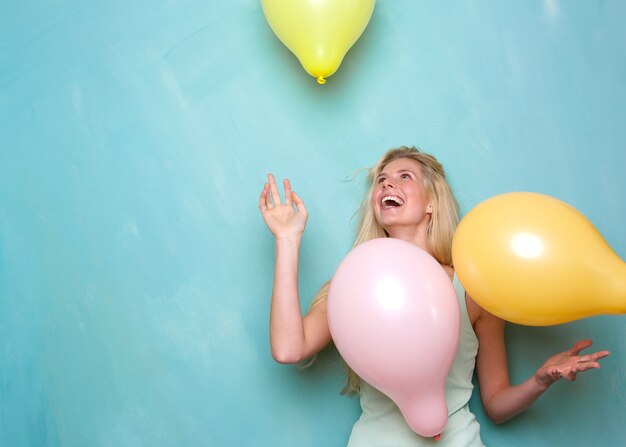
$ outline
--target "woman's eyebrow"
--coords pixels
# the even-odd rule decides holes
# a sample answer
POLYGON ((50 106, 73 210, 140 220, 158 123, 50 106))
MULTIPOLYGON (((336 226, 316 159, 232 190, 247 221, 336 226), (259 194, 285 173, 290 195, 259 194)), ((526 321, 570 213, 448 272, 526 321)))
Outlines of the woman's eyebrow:
POLYGON ((406 173, 410 173, 414 175, 416 174, 411 170, 407 169, 402 169, 395 172, 398 174, 406 173))
MULTIPOLYGON (((415 172, 411 170, 407 169, 402 169, 395 171, 394 175, 399 175, 405 173, 409 173, 413 175, 414 176, 416 176, 415 172)), ((379 179, 388 175, 390 174, 386 173, 382 172, 384 173, 380 173, 375 179, 375 180, 379 180, 379 179)))

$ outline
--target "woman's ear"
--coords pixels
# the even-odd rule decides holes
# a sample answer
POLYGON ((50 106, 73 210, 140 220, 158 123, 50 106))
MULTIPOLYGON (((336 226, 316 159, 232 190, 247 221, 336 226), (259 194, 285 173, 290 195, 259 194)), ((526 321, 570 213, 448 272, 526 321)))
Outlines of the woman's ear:
POLYGON ((426 213, 428 213, 432 214, 433 210, 432 208, 432 204, 429 203, 427 206, 426 211, 426 213))

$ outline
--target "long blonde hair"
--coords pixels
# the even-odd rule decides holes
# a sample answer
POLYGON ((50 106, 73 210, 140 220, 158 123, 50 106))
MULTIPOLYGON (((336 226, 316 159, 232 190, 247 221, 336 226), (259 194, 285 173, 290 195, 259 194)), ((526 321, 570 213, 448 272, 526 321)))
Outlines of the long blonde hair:
MULTIPOLYGON (((452 256, 451 251, 453 235, 459 221, 459 206, 446 179, 443 167, 434 156, 421 152, 415 147, 400 146, 389 150, 380 159, 375 166, 369 169, 367 177, 370 186, 361 203, 358 214, 359 220, 356 236, 353 247, 375 238, 388 237, 387 233, 378 223, 375 217, 372 197, 376 185, 375 180, 387 164, 397 159, 406 158, 416 161, 420 166, 425 190, 432 207, 432 215, 427 228, 427 248, 431 255, 441 264, 447 266, 452 266, 452 256)), ((359 392, 361 379, 348 367, 347 383, 341 393, 348 393, 359 392)), ((326 282, 316 295, 311 305, 311 309, 327 299, 330 282, 326 282)))

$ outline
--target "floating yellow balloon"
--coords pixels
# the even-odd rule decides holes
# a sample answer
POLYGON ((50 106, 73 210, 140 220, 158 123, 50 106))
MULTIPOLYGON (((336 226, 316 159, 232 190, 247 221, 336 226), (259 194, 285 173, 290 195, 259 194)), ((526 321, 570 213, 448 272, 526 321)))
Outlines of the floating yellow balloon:
POLYGON ((326 78, 337 70, 347 52, 361 35, 368 23, 374 8, 375 0, 262 0, 262 6, 267 20, 275 34, 298 58, 307 72, 317 79, 318 83, 324 84, 326 78))
POLYGON ((564 202, 542 194, 520 192, 500 195, 487 200, 475 207, 461 222, 454 237, 452 250, 454 265, 459 278, 469 294, 479 305, 500 318, 520 324, 538 326, 559 324, 594 315, 626 313, 626 265, 611 248, 594 226, 578 211, 564 202))

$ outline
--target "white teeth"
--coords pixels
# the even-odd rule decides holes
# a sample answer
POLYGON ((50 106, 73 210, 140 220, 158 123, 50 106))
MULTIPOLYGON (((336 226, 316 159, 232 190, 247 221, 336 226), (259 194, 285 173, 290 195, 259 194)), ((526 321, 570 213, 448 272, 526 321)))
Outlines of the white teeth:
POLYGON ((401 206, 405 203, 404 202, 400 197, 393 195, 386 195, 388 196, 384 196, 381 200, 382 205, 387 207, 394 206, 401 206))

